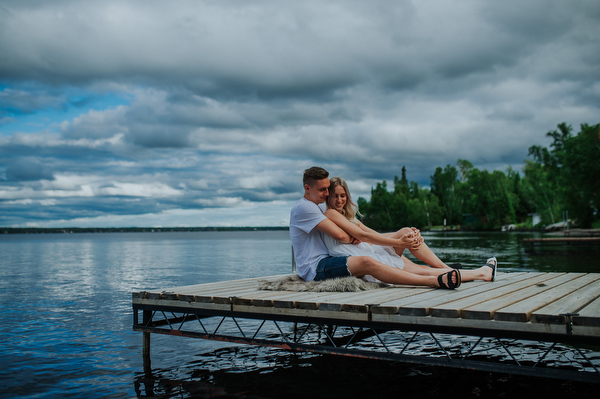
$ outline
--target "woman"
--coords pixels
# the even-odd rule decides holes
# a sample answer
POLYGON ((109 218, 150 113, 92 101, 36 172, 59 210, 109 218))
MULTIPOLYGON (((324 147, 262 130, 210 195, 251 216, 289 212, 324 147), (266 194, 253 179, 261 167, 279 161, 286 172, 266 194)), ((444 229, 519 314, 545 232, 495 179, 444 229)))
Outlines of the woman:
MULTIPOLYGON (((438 276, 438 284, 445 288, 457 288, 462 281, 470 281, 478 279, 489 281, 493 281, 495 277, 497 260, 493 257, 488 260, 485 266, 474 270, 462 270, 458 272, 441 261, 424 242, 418 230, 414 228, 404 228, 392 234, 381 234, 369 228, 355 218, 358 209, 351 199, 350 192, 345 181, 339 177, 330 178, 329 196, 326 202, 327 206, 326 216, 349 234, 362 242, 358 245, 341 243, 324 234, 324 239, 331 256, 370 256, 386 265, 396 267, 417 275, 438 276), (403 251, 408 248, 415 257, 430 265, 426 266, 416 264, 402 255, 403 251), (388 247, 384 239, 394 243, 388 247), (397 241, 404 242, 404 246, 398 246, 397 241), (446 275, 446 283, 442 281, 442 275, 446 275)), ((363 276, 370 281, 378 281, 371 276, 363 276)))
MULTIPOLYGON (((330 179, 331 184, 329 189, 330 193, 326 203, 328 209, 334 210, 346 217, 349 221, 355 224, 363 231, 378 234, 354 217, 358 213, 356 204, 352 200, 348 187, 345 181, 339 177, 334 177, 330 179)), ((413 245, 405 247, 418 259, 424 262, 431 267, 448 269, 451 268, 439 259, 424 242, 418 229, 405 227, 399 230, 395 233, 381 234, 393 238, 399 238, 412 233, 414 238, 413 245)), ((401 257, 404 261, 410 261, 402 255, 405 248, 396 247, 394 252, 401 257)), ((333 211, 328 214, 332 216, 333 211)), ((455 263, 454 268, 458 268, 455 263)))

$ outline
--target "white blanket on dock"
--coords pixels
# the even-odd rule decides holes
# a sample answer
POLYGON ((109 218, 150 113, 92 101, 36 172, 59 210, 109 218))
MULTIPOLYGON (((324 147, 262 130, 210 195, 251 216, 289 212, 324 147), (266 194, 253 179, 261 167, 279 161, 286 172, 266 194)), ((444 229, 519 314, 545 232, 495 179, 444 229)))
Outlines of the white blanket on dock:
POLYGON ((376 289, 388 286, 389 285, 365 281, 359 278, 353 277, 347 277, 317 281, 304 281, 297 275, 290 275, 274 281, 262 280, 259 281, 259 290, 285 291, 306 292, 357 292, 376 289))

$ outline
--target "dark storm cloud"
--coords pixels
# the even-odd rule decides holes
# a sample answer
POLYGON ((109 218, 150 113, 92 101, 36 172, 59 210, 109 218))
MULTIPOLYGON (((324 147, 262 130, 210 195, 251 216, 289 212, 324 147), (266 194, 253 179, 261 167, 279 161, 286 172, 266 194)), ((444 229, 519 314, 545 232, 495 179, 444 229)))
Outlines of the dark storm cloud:
POLYGON ((539 0, 494 2, 462 1, 449 2, 377 1, 368 2, 196 1, 5 1, 0 1, 0 197, 0 212, 13 215, 7 224, 28 224, 27 209, 31 209, 31 223, 114 223, 116 214, 120 223, 194 223, 188 211, 198 212, 198 223, 259 223, 278 209, 277 223, 286 224, 288 202, 301 194, 300 174, 315 163, 350 181, 354 196, 368 195, 371 186, 384 179, 391 180, 406 166, 408 179, 427 186, 436 167, 466 159, 483 169, 520 168, 530 146, 547 144, 545 133, 564 121, 577 127, 580 122, 596 123, 600 104, 599 8, 596 1, 565 1, 539 0), (127 215, 145 215, 146 219, 127 219, 127 215))
POLYGON ((8 165, 6 169, 6 180, 16 182, 23 181, 53 180, 53 175, 50 169, 35 159, 19 159, 8 165))

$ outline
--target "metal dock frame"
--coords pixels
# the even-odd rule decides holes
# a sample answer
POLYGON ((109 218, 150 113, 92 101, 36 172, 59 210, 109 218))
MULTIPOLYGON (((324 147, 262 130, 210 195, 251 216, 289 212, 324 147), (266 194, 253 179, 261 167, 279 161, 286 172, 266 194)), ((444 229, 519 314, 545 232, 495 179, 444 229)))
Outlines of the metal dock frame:
POLYGON ((277 348, 295 352, 307 352, 329 355, 340 355, 424 365, 448 367, 587 382, 600 383, 599 359, 597 354, 600 349, 600 336, 576 336, 569 333, 570 315, 566 315, 566 334, 521 332, 484 329, 327 318, 306 317, 282 313, 278 315, 256 312, 241 312, 232 310, 235 297, 231 297, 231 310, 193 309, 175 306, 133 303, 133 330, 143 332, 144 369, 148 372, 151 368, 150 353, 150 334, 155 333, 277 348), (579 369, 559 365, 555 366, 553 361, 546 361, 555 350, 563 353, 568 350, 570 359, 578 359, 579 369), (535 359, 518 360, 518 353, 530 340, 540 347, 535 359), (429 338, 437 349, 428 348, 414 353, 416 336, 429 338), (505 353, 502 359, 490 359, 489 349, 505 353), (593 359, 589 358, 589 347, 595 355, 593 359), (385 338, 391 336, 395 339, 392 344, 385 338), (369 339, 369 346, 363 343, 369 339))

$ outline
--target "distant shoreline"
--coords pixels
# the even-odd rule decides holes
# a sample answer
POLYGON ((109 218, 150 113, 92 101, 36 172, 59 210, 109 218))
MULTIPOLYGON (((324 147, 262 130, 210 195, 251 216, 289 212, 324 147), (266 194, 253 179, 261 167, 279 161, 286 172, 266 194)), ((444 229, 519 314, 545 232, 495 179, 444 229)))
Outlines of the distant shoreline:
POLYGON ((150 233, 155 232, 190 232, 213 231, 272 231, 289 230, 288 226, 276 227, 269 227, 264 227, 151 227, 101 228, 96 228, 92 227, 86 228, 78 228, 74 227, 70 228, 18 228, 0 227, 0 234, 58 234, 87 233, 116 233, 146 232, 150 233))

